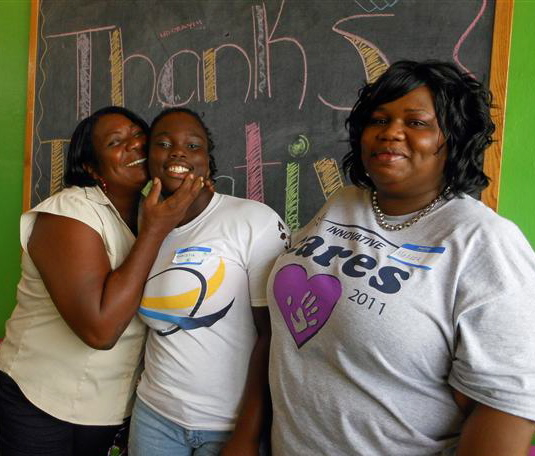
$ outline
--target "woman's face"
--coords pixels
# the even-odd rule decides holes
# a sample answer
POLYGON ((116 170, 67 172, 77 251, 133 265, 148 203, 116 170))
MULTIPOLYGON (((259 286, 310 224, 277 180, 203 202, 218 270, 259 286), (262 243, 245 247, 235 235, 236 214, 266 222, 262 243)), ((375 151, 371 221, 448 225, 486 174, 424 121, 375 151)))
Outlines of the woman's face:
POLYGON ((412 197, 428 193, 439 193, 444 185, 443 175, 447 151, 444 137, 437 120, 432 93, 427 86, 421 86, 411 91, 402 97, 376 108, 364 129, 361 137, 362 163, 378 191, 401 197, 412 197))
POLYGON ((116 189, 122 191, 128 188, 138 191, 145 185, 148 179, 148 174, 146 164, 146 152, 145 148, 147 139, 142 128, 123 115, 115 114, 106 114, 99 118, 93 128, 92 135, 92 141, 97 163, 97 169, 92 170, 93 177, 99 177, 105 181, 108 192, 112 192, 116 189))
POLYGON ((161 178, 163 193, 167 195, 173 193, 187 175, 201 176, 208 179, 210 175, 209 166, 208 139, 205 130, 198 120, 190 114, 182 112, 172 112, 161 118, 154 126, 151 132, 151 137, 149 155, 149 170, 151 176, 161 178))

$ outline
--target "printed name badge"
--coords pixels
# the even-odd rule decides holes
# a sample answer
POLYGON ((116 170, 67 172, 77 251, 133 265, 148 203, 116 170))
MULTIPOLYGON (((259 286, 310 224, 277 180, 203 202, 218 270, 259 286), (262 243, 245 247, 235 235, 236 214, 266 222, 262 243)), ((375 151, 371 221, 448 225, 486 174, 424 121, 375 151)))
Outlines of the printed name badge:
POLYGON ((182 265, 198 265, 202 264, 205 258, 211 254, 212 249, 207 247, 199 247, 195 246, 195 247, 180 248, 175 250, 175 253, 172 262, 173 264, 182 265))
POLYGON ((427 270, 432 270, 432 265, 436 263, 445 250, 445 247, 438 247, 420 246, 412 244, 404 244, 394 252, 387 257, 404 264, 415 267, 427 270))

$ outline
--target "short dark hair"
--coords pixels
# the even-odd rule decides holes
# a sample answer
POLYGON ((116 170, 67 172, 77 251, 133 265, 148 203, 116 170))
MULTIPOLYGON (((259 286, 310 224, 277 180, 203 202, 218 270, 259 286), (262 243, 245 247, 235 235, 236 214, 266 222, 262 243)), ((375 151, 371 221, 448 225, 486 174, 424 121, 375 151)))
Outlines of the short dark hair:
POLYGON ((77 126, 73 133, 71 138, 67 156, 66 172, 64 176, 64 181, 66 188, 75 185, 82 187, 97 186, 96 180, 90 175, 85 166, 89 165, 93 167, 97 167, 97 162, 93 145, 92 138, 93 129, 99 119, 105 115, 112 114, 119 114, 125 116, 141 128, 148 137, 149 131, 148 125, 144 120, 134 113, 126 108, 115 106, 109 106, 100 109, 81 121, 77 126))
POLYGON ((450 187, 452 196, 464 193, 477 193, 489 185, 489 179, 483 171, 483 157, 485 149, 491 144, 495 126, 491 118, 492 94, 470 74, 463 73, 452 63, 431 60, 420 62, 402 60, 392 64, 375 82, 367 84, 359 91, 359 96, 346 122, 349 133, 350 151, 344 156, 342 164, 344 171, 355 185, 366 188, 374 188, 374 184, 366 174, 361 158, 361 136, 373 112, 378 106, 391 102, 424 85, 432 91, 438 124, 446 140, 447 150, 444 172, 445 183, 450 187))
MULTIPOLYGON (((164 117, 169 114, 174 113, 185 113, 190 115, 194 117, 200 124, 204 130, 207 137, 208 146, 209 164, 210 179, 213 179, 217 171, 217 167, 216 165, 215 158, 212 152, 215 148, 215 145, 213 141, 211 131, 210 131, 201 117, 198 113, 190 109, 182 107, 172 107, 163 110, 154 118, 151 124, 150 129, 150 133, 152 134, 154 128, 157 123, 164 117)), ((149 150, 150 148, 150 142, 149 144, 149 150)))

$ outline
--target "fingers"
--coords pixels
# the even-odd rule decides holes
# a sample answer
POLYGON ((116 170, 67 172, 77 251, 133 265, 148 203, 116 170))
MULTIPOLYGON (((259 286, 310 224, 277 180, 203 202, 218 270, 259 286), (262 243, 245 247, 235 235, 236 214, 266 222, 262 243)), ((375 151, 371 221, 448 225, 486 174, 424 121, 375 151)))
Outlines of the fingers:
POLYGON ((209 178, 204 180, 206 181, 204 182, 207 189, 212 193, 216 192, 215 191, 215 184, 213 180, 209 178))
POLYGON ((174 192, 172 196, 179 194, 184 198, 184 195, 193 194, 195 197, 204 186, 204 179, 202 176, 196 177, 192 174, 188 174, 188 176, 183 181, 180 187, 174 192))
POLYGON ((192 174, 188 174, 188 176, 183 180, 181 184, 166 200, 167 204, 169 204, 172 208, 180 205, 184 205, 184 201, 185 202, 191 203, 198 195, 201 190, 204 186, 204 177, 196 177, 192 174))
POLYGON ((153 205, 157 204, 160 196, 161 190, 161 182, 159 178, 155 177, 152 182, 152 185, 148 195, 147 194, 146 200, 148 204, 153 205))
POLYGON ((193 185, 194 190, 199 191, 205 186, 205 181, 203 176, 196 178, 193 185))
POLYGON ((141 226, 157 235, 167 235, 171 229, 175 227, 183 220, 192 204, 196 199, 204 185, 204 177, 196 177, 192 174, 187 174, 178 187, 171 195, 160 201, 160 193, 162 189, 162 184, 159 178, 154 178, 153 185, 144 203, 142 217, 141 226))
POLYGON ((202 189, 205 185, 205 183, 204 179, 201 175, 200 177, 194 178, 191 183, 191 186, 188 192, 188 196, 190 197, 192 202, 195 198, 196 198, 202 189))

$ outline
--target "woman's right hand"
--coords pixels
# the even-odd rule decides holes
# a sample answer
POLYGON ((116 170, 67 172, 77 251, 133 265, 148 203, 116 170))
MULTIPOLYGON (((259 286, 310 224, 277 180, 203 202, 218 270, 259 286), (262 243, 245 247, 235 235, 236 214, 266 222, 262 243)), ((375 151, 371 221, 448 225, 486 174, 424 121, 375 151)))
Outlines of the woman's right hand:
POLYGON ((190 173, 182 182, 179 188, 177 188, 173 194, 161 201, 160 197, 162 184, 159 178, 154 178, 152 186, 148 195, 142 205, 142 213, 139 233, 145 232, 149 235, 158 237, 162 239, 183 220, 189 208, 205 185, 204 178, 200 176, 196 178, 190 173))

